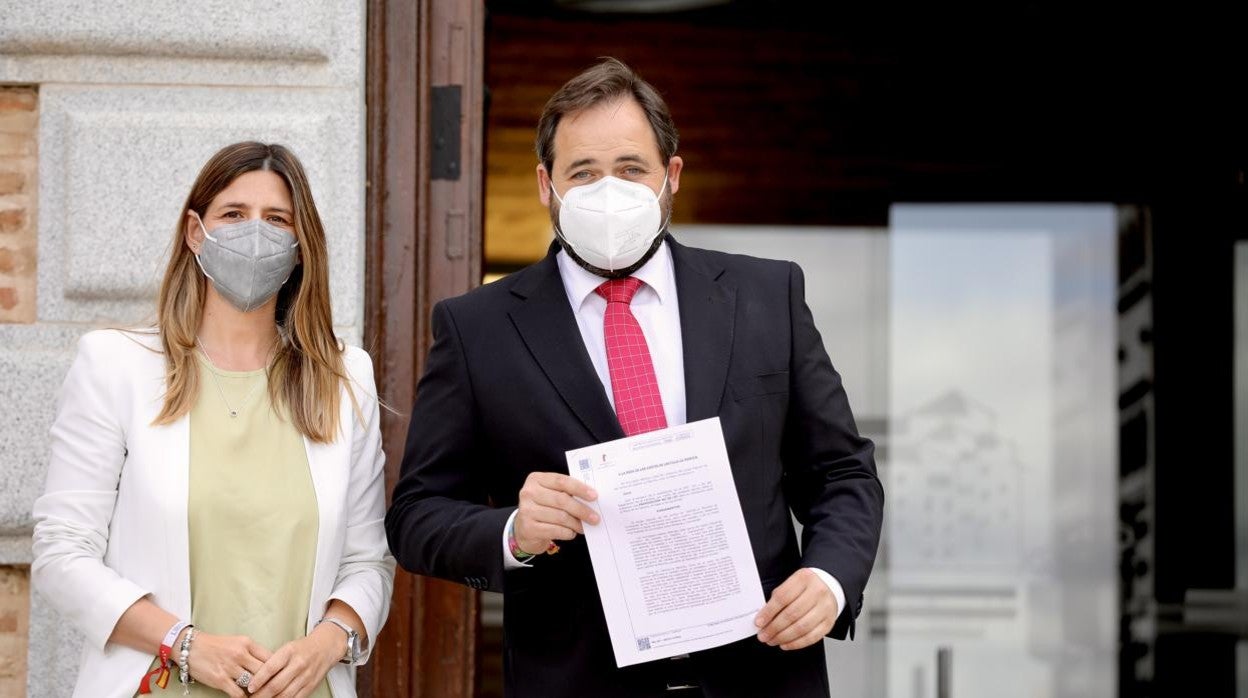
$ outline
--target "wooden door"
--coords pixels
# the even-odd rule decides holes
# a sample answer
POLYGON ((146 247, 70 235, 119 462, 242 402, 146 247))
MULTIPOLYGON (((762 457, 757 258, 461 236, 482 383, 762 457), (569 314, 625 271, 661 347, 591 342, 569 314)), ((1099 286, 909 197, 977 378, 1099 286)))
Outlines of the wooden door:
MULTIPOLYGON (((480 283, 482 264, 482 175, 484 6, 475 0, 368 0, 367 76, 368 154, 365 345, 374 358, 381 397, 400 414, 382 413, 388 493, 397 480, 412 402, 430 342, 429 311, 438 300, 465 292, 480 283)), ((477 593, 462 585, 398 572, 390 618, 376 643, 373 659, 359 674, 360 695, 390 698, 467 698, 472 697, 477 620, 477 593)))

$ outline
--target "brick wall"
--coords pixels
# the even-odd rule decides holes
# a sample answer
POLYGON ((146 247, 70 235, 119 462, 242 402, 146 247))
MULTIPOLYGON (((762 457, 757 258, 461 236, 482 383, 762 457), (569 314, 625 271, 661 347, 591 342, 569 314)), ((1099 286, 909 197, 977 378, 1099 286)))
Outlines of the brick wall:
MULTIPOLYGON (((37 94, 33 88, 0 86, 0 323, 31 323, 35 321, 36 253, 35 207, 37 188, 36 169, 37 145, 37 94)), ((0 697, 19 698, 26 695, 27 655, 30 611, 29 568, 16 566, 0 566, 0 697)))
POLYGON ((36 235, 35 214, 37 187, 36 169, 37 149, 37 94, 34 89, 23 87, 0 87, 0 323, 32 323, 36 316, 35 292, 36 284, 36 235))
POLYGON ((7 698, 20 698, 26 695, 27 640, 29 628, 29 573, 26 567, 0 566, 0 696, 7 698))

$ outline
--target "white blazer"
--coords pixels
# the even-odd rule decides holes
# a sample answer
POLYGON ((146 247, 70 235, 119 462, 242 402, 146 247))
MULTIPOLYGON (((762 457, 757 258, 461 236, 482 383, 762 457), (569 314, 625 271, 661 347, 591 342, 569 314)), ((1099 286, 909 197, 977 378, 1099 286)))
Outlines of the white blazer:
MULTIPOLYGON (((151 426, 163 403, 165 363, 156 334, 101 330, 84 335, 62 388, 51 434, 51 451, 45 493, 34 504, 32 583, 64 617, 86 635, 74 697, 131 698, 154 655, 107 642, 119 618, 134 602, 145 596, 180 619, 191 618, 187 515, 189 443, 188 416, 166 426, 151 426)), ((388 615, 395 564, 388 549, 384 525, 384 482, 378 406, 370 357, 360 348, 348 347, 343 359, 365 422, 357 417, 344 385, 340 416, 342 436, 331 444, 320 444, 304 439, 320 520, 308 614, 309 633, 332 598, 346 602, 364 621, 371 647, 388 615)), ((338 663, 328 674, 329 687, 336 698, 355 696, 354 668, 338 663)))

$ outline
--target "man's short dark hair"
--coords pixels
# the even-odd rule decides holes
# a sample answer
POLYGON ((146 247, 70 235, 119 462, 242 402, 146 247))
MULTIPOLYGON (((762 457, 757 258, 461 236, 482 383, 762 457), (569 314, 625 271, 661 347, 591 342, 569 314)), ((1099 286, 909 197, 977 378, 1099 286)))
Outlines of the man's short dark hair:
POLYGON ((677 150, 678 133, 666 104, 655 88, 641 78, 630 68, 618 59, 607 57, 565 83, 546 103, 538 123, 536 145, 537 156, 548 172, 552 172, 554 156, 554 137, 559 123, 565 115, 577 113, 591 107, 625 97, 633 98, 642 109, 653 130, 661 157, 665 167, 677 150))

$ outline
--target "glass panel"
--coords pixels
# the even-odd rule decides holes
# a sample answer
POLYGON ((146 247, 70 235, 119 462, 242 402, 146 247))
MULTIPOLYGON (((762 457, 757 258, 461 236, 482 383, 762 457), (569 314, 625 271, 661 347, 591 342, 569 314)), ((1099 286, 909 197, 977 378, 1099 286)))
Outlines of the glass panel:
POLYGON ((1111 206, 898 205, 892 209, 891 232, 888 433, 890 438, 886 488, 888 695, 909 698, 935 697, 938 680, 947 680, 952 697, 999 696, 1006 685, 1014 696, 1113 696, 1117 633, 1115 482, 1117 467, 1115 359, 1115 212, 1111 206), (937 674, 937 654, 946 652, 945 677, 937 674))
MULTIPOLYGON (((1241 591, 1248 591, 1248 242, 1240 241, 1235 246, 1234 310, 1235 314, 1234 344, 1235 418, 1235 496, 1236 586, 1241 591)), ((1241 639, 1237 644, 1237 698, 1248 698, 1248 640, 1241 639)))

